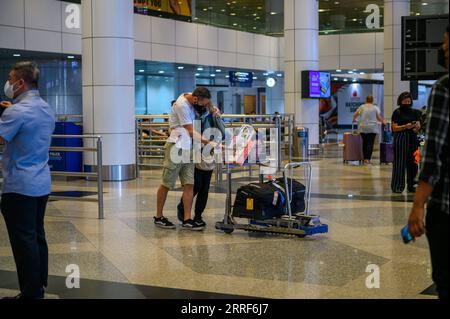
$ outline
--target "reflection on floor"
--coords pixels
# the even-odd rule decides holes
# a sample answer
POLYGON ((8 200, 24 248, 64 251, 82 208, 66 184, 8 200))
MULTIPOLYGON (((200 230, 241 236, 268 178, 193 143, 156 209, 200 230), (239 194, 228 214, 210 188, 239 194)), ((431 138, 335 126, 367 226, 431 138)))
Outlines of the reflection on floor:
MULTIPOLYGON (((161 170, 143 171, 140 180, 121 183, 105 183, 105 221, 97 220, 96 203, 57 201, 49 203, 46 224, 50 253, 50 286, 47 293, 58 298, 166 298, 217 298, 233 296, 246 296, 276 298, 435 298, 428 288, 432 285, 429 255, 426 239, 422 238, 412 245, 403 245, 398 232, 406 222, 411 204, 411 196, 407 194, 392 196, 389 188, 391 166, 344 166, 339 158, 327 158, 314 162, 312 207, 330 227, 330 234, 301 239, 282 236, 253 234, 237 231, 230 236, 214 230, 214 223, 223 218, 225 197, 222 185, 213 185, 205 218, 209 226, 204 232, 194 233, 178 230, 167 231, 155 228, 152 221, 156 206, 155 194, 160 181, 161 170), (78 265, 82 279, 80 291, 65 288, 66 269, 67 265, 78 265), (380 268, 380 288, 371 289, 366 287, 368 265, 374 264, 380 268)), ((3 220, 0 217, 0 296, 15 294, 16 284, 14 264, 3 220)), ((68 182, 54 181, 54 192, 67 192, 82 191, 95 196, 96 183, 78 180, 68 182)), ((181 195, 180 189, 169 194, 165 215, 175 221, 175 207, 181 195)), ((235 187, 249 182, 244 172, 235 182, 235 187)))

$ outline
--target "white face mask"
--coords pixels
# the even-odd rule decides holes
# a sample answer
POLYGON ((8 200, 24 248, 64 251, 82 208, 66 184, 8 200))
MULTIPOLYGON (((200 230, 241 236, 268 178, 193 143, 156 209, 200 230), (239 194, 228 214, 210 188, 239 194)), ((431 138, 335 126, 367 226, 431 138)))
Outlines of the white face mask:
POLYGON ((9 98, 13 100, 15 92, 19 89, 14 90, 14 85, 18 82, 20 81, 21 80, 17 81, 12 85, 8 82, 10 81, 6 81, 4 88, 4 91, 5 95, 9 98))

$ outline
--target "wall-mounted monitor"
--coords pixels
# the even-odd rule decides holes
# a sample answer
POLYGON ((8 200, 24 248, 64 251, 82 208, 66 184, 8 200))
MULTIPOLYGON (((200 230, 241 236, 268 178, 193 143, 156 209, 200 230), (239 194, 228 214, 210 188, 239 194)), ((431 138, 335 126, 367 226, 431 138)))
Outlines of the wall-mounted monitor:
POLYGON ((326 72, 314 71, 302 71, 302 98, 309 99, 325 99, 331 97, 331 73, 326 72))
POLYGON ((252 87, 253 81, 253 74, 252 72, 248 72, 230 71, 229 73, 229 77, 230 85, 233 87, 252 87))
POLYGON ((442 46, 445 31, 449 24, 449 14, 444 15, 422 16, 414 16, 402 17, 402 42, 401 65, 401 81, 435 80, 448 73, 444 65, 440 65, 438 57, 439 48, 442 46))

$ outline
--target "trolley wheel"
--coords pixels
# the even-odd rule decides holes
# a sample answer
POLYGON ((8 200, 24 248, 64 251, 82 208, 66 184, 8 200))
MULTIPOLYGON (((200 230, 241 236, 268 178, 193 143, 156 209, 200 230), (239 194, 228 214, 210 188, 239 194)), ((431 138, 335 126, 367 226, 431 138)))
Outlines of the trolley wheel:
POLYGON ((225 232, 224 233, 229 235, 233 233, 234 231, 234 229, 230 229, 226 228, 228 229, 221 229, 225 232))

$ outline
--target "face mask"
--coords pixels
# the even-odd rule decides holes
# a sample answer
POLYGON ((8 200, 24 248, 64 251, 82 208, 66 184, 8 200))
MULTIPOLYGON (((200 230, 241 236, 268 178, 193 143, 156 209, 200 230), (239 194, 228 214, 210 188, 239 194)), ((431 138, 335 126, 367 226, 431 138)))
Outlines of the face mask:
POLYGON ((437 59, 438 59, 437 63, 441 66, 445 68, 446 68, 446 63, 445 52, 443 48, 444 47, 440 47, 438 51, 438 54, 437 59))
POLYGON ((194 104, 193 106, 196 111, 200 114, 204 114, 203 113, 205 109, 204 108, 204 106, 201 106, 197 104, 194 104))
POLYGON ((412 106, 411 104, 401 104, 401 107, 406 108, 408 108, 412 106))
POLYGON ((21 81, 19 80, 12 85, 8 82, 10 81, 6 81, 4 88, 4 92, 7 97, 13 100, 15 92, 19 89, 14 90, 14 86, 17 82, 21 81))

